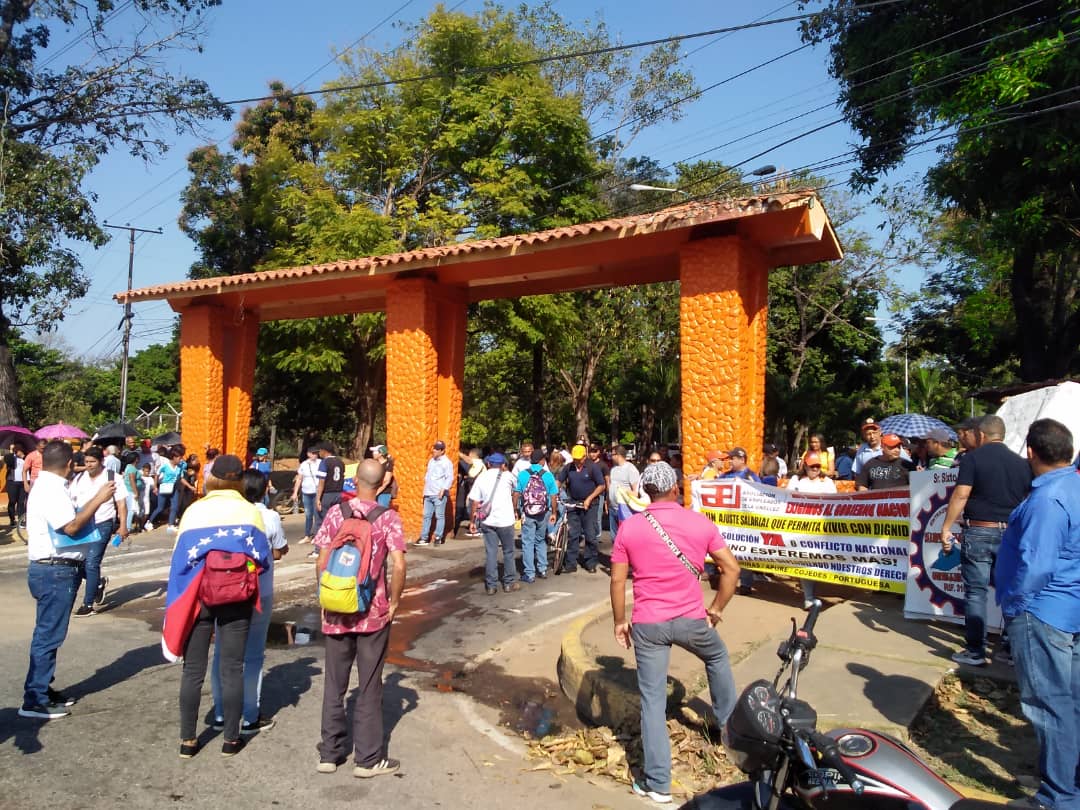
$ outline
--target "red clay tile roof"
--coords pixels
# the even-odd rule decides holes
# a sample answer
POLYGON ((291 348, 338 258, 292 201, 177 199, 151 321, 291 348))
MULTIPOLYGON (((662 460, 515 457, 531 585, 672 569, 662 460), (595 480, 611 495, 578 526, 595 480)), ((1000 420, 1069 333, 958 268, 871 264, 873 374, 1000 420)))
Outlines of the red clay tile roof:
MULTIPOLYGON (((810 204, 818 198, 815 190, 803 189, 785 193, 726 200, 690 202, 653 212, 492 239, 461 242, 380 256, 363 257, 323 264, 175 282, 131 290, 131 302, 191 297, 233 291, 246 286, 259 287, 262 283, 309 278, 388 274, 444 265, 464 260, 483 260, 572 246, 573 242, 591 242, 685 228, 810 204)), ((128 296, 126 290, 113 295, 122 304, 128 296)))

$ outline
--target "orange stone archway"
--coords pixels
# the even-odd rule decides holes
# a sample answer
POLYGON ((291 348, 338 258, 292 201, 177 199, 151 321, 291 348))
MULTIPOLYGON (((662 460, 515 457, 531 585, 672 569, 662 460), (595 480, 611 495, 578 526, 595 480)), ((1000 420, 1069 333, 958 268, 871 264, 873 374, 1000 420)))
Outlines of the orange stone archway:
POLYGON ((678 280, 680 284, 683 458, 688 472, 703 463, 706 450, 743 445, 757 467, 763 443, 768 272, 772 267, 840 259, 843 250, 816 193, 810 190, 727 201, 687 203, 657 212, 533 233, 303 267, 167 284, 116 294, 119 303, 166 299, 181 316, 181 385, 185 441, 196 453, 211 445, 242 456, 247 450, 258 325, 265 321, 378 311, 387 312, 387 443, 396 460, 400 510, 409 537, 418 537, 422 512, 422 479, 432 443, 443 438, 452 454, 460 442, 467 304, 481 300, 678 280))

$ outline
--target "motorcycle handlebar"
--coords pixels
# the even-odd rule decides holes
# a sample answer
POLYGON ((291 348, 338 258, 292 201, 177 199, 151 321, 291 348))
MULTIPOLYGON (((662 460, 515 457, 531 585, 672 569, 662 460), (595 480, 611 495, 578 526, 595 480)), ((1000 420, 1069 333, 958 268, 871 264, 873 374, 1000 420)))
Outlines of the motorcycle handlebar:
POLYGON ((820 755, 823 763, 835 769, 848 784, 856 795, 861 795, 864 789, 864 785, 858 777, 857 773, 845 762, 840 754, 835 740, 818 732, 811 732, 809 736, 811 742, 820 755))
POLYGON ((805 621, 801 630, 808 635, 812 635, 815 626, 822 608, 822 602, 818 599, 814 599, 805 621))

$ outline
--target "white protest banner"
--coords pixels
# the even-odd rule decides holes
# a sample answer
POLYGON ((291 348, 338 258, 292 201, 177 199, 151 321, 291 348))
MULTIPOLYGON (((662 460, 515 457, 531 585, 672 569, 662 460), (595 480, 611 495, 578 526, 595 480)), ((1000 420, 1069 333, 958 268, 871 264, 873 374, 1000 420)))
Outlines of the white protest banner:
POLYGON ((871 589, 902 593, 906 586, 908 563, 909 499, 907 490, 829 494, 800 493, 734 478, 692 482, 692 506, 718 525, 741 566, 747 569, 871 589))
MULTIPOLYGON (((957 468, 920 471, 911 474, 911 551, 904 611, 905 618, 928 620, 942 619, 956 623, 963 623, 965 599, 960 550, 955 544, 949 554, 943 554, 941 548, 941 533, 949 499, 955 486, 957 468)), ((1002 623, 1000 612, 995 603, 993 587, 989 587, 987 595, 987 629, 1000 629, 1002 623)), ((956 541, 963 543, 962 523, 953 527, 956 541)))

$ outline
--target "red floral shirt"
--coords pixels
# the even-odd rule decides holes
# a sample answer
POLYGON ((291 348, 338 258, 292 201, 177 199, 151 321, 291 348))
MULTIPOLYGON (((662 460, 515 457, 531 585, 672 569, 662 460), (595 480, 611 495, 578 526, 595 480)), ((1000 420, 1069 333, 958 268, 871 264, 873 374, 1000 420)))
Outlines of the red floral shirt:
MULTIPOLYGON (((387 557, 391 551, 407 551, 402 523, 396 511, 388 509, 374 521, 372 528, 373 546, 372 566, 376 570, 382 569, 383 575, 376 580, 376 588, 371 607, 366 614, 343 614, 322 610, 322 634, 327 635, 339 635, 347 633, 369 633, 381 630, 389 622, 388 574, 387 557)), ((333 539, 344 520, 339 505, 333 505, 327 512, 320 529, 313 539, 314 545, 321 550, 331 547, 333 539)), ((378 504, 354 498, 348 502, 355 511, 366 514, 378 504)))

